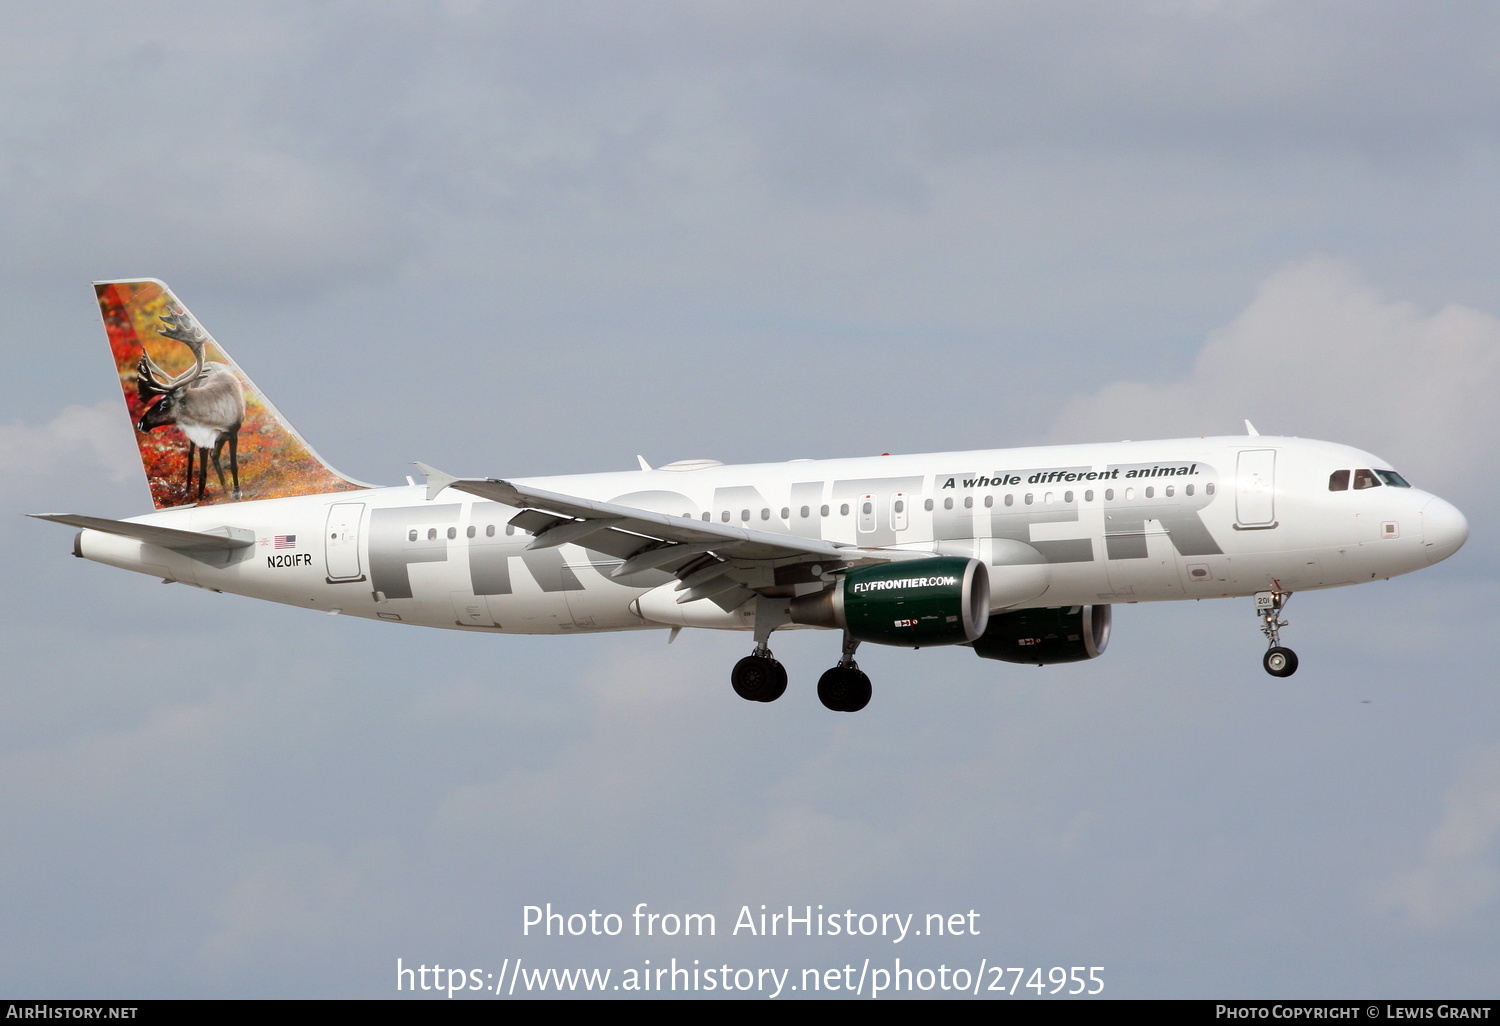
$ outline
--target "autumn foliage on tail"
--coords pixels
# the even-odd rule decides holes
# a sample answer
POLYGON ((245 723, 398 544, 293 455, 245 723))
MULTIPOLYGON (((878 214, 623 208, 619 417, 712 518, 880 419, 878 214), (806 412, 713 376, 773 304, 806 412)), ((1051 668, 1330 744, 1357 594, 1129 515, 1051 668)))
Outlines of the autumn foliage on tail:
POLYGON ((98 301, 155 508, 346 491, 364 487, 328 467, 161 281, 143 280, 95 283, 98 301))

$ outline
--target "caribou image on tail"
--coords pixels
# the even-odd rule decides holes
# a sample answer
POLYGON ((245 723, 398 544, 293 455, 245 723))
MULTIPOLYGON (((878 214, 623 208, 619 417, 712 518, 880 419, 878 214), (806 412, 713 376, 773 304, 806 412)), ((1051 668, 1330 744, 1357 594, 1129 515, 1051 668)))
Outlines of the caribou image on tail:
POLYGON ((139 279, 95 283, 96 294, 154 506, 162 509, 345 491, 365 487, 326 465, 185 306, 159 280, 139 279), (217 488, 209 480, 210 462, 217 476, 217 488), (227 474, 222 460, 228 448, 227 474))
POLYGON ((136 423, 137 431, 146 432, 173 424, 188 438, 186 496, 200 502, 205 498, 208 466, 211 459, 222 492, 226 485, 220 454, 228 443, 234 500, 241 499, 238 458, 238 436, 246 411, 244 389, 233 371, 219 362, 205 362, 204 347, 211 339, 185 310, 162 313, 160 335, 182 342, 193 353, 194 366, 176 377, 166 373, 143 351, 137 366, 137 396, 144 401, 156 400, 136 423), (195 451, 199 460, 197 496, 193 497, 193 466, 195 451))

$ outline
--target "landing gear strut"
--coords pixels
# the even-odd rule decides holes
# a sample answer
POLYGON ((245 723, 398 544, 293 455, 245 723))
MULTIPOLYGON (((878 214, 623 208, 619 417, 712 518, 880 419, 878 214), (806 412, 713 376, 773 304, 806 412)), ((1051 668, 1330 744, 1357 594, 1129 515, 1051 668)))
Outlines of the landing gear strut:
POLYGON ((740 697, 750 701, 773 702, 786 692, 788 680, 787 670, 773 656, 769 647, 769 637, 777 627, 790 622, 783 601, 757 597, 755 615, 755 647, 751 655, 738 661, 731 672, 731 684, 740 697))
POLYGON ((787 670, 772 655, 768 646, 763 643, 757 645, 753 653, 737 662, 731 673, 731 682, 735 691, 740 697, 750 701, 771 702, 781 697, 786 691, 788 679, 787 670))
POLYGON ((853 657, 859 643, 845 634, 842 657, 837 665, 824 673, 819 681, 817 690, 819 698, 825 706, 832 711, 855 712, 862 710, 869 702, 872 694, 871 682, 866 674, 860 671, 853 657))
POLYGON ((1255 597, 1256 611, 1263 623, 1261 629, 1270 646, 1263 659, 1263 666, 1270 675, 1283 678, 1291 676, 1298 667, 1298 658, 1293 650, 1280 646, 1279 629, 1288 626, 1288 621, 1279 617, 1292 593, 1280 591, 1279 582, 1273 582, 1276 590, 1257 593, 1255 597))

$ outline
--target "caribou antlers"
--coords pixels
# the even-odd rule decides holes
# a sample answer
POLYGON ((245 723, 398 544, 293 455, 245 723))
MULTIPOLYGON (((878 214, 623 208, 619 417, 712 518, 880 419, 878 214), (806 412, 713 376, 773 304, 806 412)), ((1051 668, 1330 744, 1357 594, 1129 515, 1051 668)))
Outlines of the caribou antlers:
POLYGON ((226 442, 229 446, 234 499, 240 499, 237 453, 238 433, 245 414, 244 390, 236 374, 221 362, 205 362, 204 348, 212 339, 185 310, 168 311, 159 317, 165 326, 158 333, 186 345, 194 356, 194 367, 176 376, 168 375, 143 351, 137 366, 137 395, 146 402, 155 399, 136 425, 143 433, 168 424, 177 426, 188 439, 186 490, 188 500, 193 499, 193 457, 199 455, 197 502, 204 499, 210 458, 222 490, 226 481, 219 457, 226 442))

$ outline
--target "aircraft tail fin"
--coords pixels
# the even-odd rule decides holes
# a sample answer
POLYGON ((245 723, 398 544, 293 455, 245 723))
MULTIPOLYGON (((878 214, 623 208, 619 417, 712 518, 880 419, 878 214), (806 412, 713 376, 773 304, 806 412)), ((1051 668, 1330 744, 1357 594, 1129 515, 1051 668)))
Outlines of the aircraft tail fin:
POLYGON ((324 462, 161 281, 150 279, 95 282, 96 294, 155 508, 344 491, 367 487, 338 473, 324 462))

